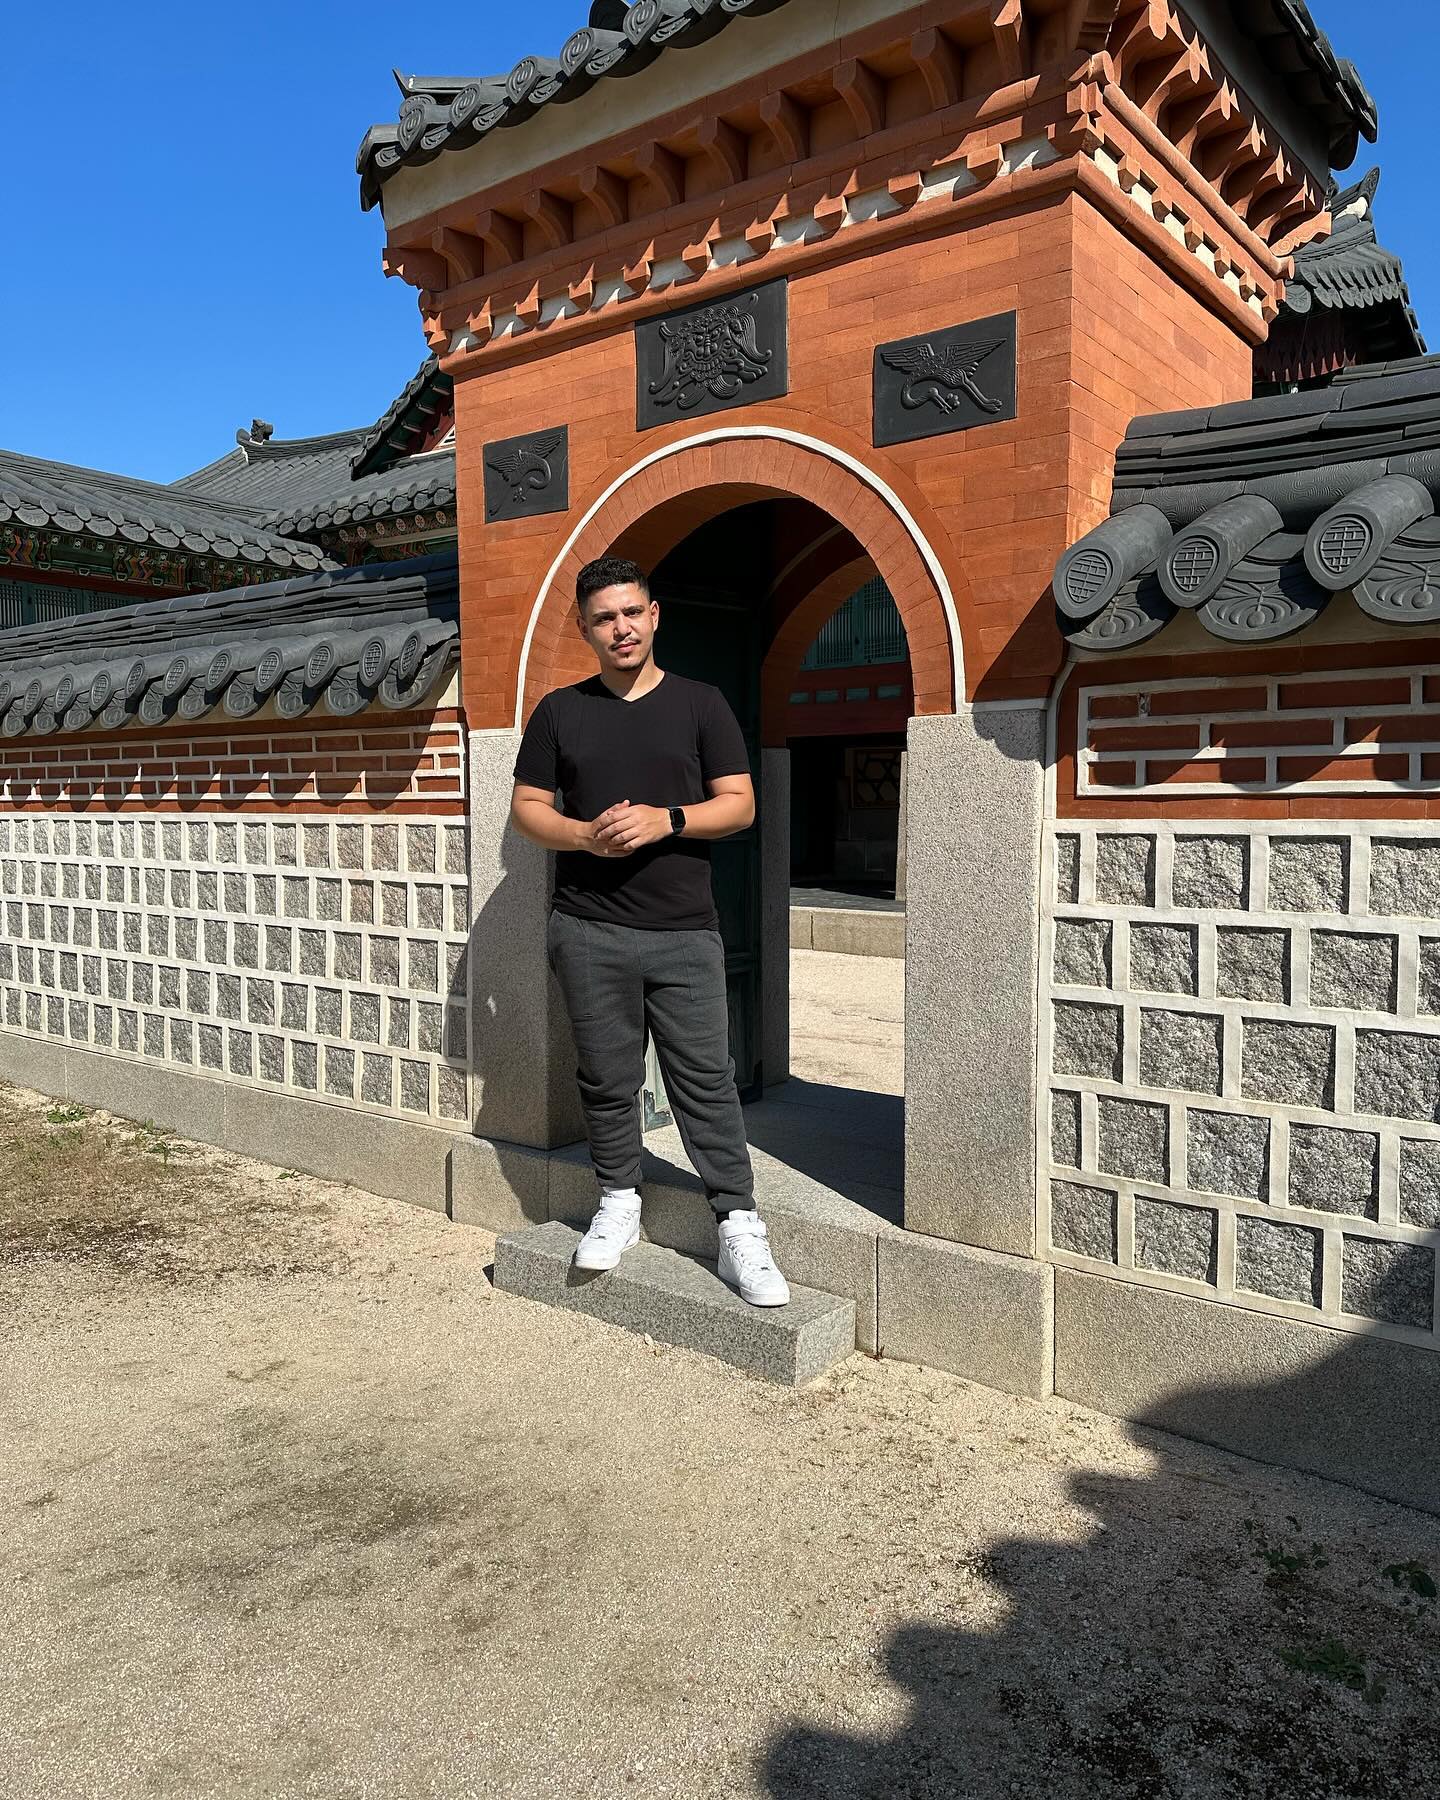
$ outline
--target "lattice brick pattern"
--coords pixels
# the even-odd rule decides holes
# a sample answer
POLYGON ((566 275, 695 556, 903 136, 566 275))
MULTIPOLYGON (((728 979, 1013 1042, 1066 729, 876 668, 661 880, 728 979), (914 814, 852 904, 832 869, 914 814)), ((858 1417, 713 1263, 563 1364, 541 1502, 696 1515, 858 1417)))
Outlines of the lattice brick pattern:
POLYGON ((369 1109, 456 1121, 469 1119, 467 965, 469 902, 466 827, 450 821, 365 822, 322 818, 115 820, 29 815, 0 819, 0 1020, 2 1028, 369 1109))
POLYGON ((1286 678, 1238 677, 1205 682, 1194 679, 1112 686, 1086 686, 1080 694, 1078 732, 1078 794, 1145 797, 1178 793, 1194 796, 1296 790, 1312 793, 1432 793, 1440 790, 1440 664, 1410 669, 1360 669, 1286 678))
POLYGON ((454 712, 412 719, 369 716, 344 728, 205 729, 190 736, 125 734, 121 737, 0 745, 0 800, 12 807, 38 810, 102 806, 111 811, 169 811, 203 804, 273 812, 277 806, 329 806, 368 811, 379 807, 460 812, 464 798, 464 725, 454 712))
POLYGON ((1437 1347, 1436 1276, 1440 1229, 1440 829, 1430 826, 1227 822, 1211 828, 1066 826, 1052 830, 1042 1006, 1048 1070, 1041 1147, 1041 1228, 1055 1260, 1349 1330, 1378 1332, 1437 1347))

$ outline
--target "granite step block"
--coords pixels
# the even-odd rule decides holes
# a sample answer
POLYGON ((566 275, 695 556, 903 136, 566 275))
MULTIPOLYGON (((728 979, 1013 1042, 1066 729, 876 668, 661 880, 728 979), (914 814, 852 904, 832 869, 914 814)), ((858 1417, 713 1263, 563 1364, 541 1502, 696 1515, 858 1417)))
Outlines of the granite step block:
POLYGON ((493 1281, 497 1291, 576 1311, 669 1344, 709 1355, 781 1385, 797 1385, 814 1379, 852 1354, 856 1339, 854 1300, 793 1286, 790 1305, 772 1309, 752 1308, 718 1278, 712 1267, 646 1242, 627 1252, 617 1270, 595 1274, 575 1270, 572 1261, 581 1233, 555 1221, 497 1238, 493 1281))
MULTIPOLYGON (((855 1300, 858 1349, 877 1351, 877 1238, 900 1232, 886 1214, 899 1215, 899 1195, 887 1185, 867 1186, 847 1178, 844 1195, 751 1144, 751 1157, 756 1177, 756 1205, 766 1223, 776 1261, 790 1282, 855 1300)), ((718 1252, 715 1216, 698 1177, 688 1165, 674 1125, 647 1134, 642 1175, 642 1230, 647 1240, 712 1265, 718 1252)), ((587 1148, 582 1144, 549 1156, 549 1218, 584 1230, 596 1209, 596 1183, 587 1148)), ((885 1154, 856 1144, 847 1150, 852 1172, 891 1181, 885 1154)), ((792 1152, 803 1131, 803 1108, 789 1127, 792 1152)))

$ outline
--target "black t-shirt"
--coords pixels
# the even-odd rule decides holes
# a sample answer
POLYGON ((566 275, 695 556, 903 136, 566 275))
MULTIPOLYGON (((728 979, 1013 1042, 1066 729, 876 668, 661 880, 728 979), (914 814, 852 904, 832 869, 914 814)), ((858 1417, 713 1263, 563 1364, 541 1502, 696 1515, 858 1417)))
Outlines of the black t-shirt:
MULTIPOLYGON (((631 702, 612 693, 598 677, 549 693, 539 703, 525 731, 514 773, 517 783, 562 793, 564 816, 591 821, 619 802, 663 807, 696 805, 707 799, 706 782, 722 777, 751 774, 746 746, 733 712, 717 688, 667 672, 655 688, 631 702)), ((718 921, 711 888, 709 843, 671 836, 628 857, 608 859, 578 851, 557 855, 553 907, 564 914, 647 929, 715 929, 718 921)))

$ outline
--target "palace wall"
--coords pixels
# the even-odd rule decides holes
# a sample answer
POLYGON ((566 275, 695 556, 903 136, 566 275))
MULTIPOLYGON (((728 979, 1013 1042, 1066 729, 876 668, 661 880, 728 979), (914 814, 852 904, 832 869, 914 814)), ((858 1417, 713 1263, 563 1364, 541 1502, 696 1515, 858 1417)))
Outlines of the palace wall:
POLYGON ((466 737, 452 703, 423 714, 375 715, 316 726, 260 717, 190 729, 19 741, 4 756, 0 833, 0 1065, 8 1078, 326 1173, 339 1174, 430 1205, 445 1204, 443 1139, 470 1126, 469 891, 466 737))
POLYGON ((1435 750, 1440 643, 1339 616, 1294 645, 1080 659, 1052 707, 1054 775, 1044 836, 1040 970, 1041 1092, 1038 1125, 1037 1254, 1056 1267, 1055 1386, 1070 1397, 1434 1504, 1418 1447, 1436 1371, 1440 1169, 1440 786, 1435 750), (1280 1375, 1296 1382, 1288 1413, 1276 1399, 1280 1375), (1209 1396, 1194 1393, 1195 1360, 1209 1372, 1209 1396))

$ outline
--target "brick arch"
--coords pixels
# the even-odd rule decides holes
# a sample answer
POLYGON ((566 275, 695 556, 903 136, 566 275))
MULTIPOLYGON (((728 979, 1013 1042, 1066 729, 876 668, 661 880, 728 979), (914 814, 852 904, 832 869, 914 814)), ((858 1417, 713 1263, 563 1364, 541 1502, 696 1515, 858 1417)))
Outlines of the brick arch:
MULTIPOLYGON (((735 507, 761 498, 804 498, 843 526, 890 589, 905 625, 915 685, 916 713, 952 713, 964 690, 959 614, 971 601, 954 571, 945 569, 920 518, 927 509, 914 491, 902 494, 900 480, 874 468, 882 459, 801 431, 792 416, 784 423, 698 424, 689 435, 674 435, 633 466, 619 465, 602 479, 544 580, 533 608, 519 670, 517 713, 523 721, 547 690, 574 675, 578 637, 571 622, 575 581, 585 562, 623 546, 653 562, 703 523, 735 507)), ((807 613, 823 603, 806 601, 807 613)))

